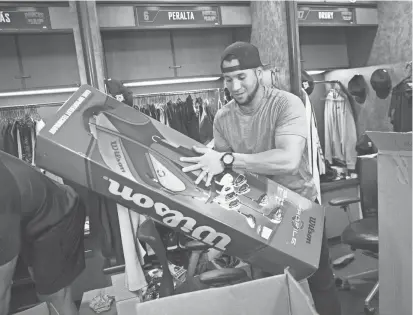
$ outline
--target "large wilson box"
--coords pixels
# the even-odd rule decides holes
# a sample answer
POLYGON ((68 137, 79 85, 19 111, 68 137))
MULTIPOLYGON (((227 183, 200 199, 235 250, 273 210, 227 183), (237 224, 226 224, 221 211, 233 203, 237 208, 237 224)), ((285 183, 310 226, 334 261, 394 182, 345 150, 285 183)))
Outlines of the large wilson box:
POLYGON ((262 176, 236 172, 218 176, 210 187, 194 184, 197 173, 182 173, 181 168, 189 164, 178 161, 181 156, 193 156, 192 146, 200 144, 163 124, 89 86, 81 86, 47 123, 38 136, 36 151, 36 162, 38 166, 64 178, 85 186, 165 225, 180 231, 217 249, 238 257, 266 271, 276 274, 282 274, 285 267, 289 266, 295 277, 300 280, 310 276, 318 268, 324 221, 324 208, 314 203, 262 176))

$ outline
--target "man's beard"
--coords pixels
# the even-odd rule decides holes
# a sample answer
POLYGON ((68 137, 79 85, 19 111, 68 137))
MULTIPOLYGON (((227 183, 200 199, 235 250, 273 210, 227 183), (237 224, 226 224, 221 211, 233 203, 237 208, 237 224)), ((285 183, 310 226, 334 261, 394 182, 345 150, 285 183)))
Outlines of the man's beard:
POLYGON ((234 99, 239 106, 248 106, 255 97, 258 91, 259 87, 259 82, 257 77, 256 84, 253 91, 248 95, 246 100, 244 101, 246 102, 240 103, 238 102, 234 99))

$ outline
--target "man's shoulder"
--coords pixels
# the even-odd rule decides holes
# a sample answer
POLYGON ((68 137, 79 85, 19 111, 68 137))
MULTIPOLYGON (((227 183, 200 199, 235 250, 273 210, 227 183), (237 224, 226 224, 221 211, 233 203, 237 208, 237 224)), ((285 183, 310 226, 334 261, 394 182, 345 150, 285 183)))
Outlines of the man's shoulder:
POLYGON ((274 110, 280 114, 283 113, 287 114, 292 112, 296 113, 305 114, 305 106, 300 97, 297 96, 287 91, 276 89, 275 88, 268 91, 268 98, 270 101, 271 106, 274 110))
POLYGON ((281 90, 276 88, 272 88, 268 90, 268 97, 280 102, 286 102, 292 104, 303 104, 302 100, 299 97, 292 93, 284 90, 281 90))

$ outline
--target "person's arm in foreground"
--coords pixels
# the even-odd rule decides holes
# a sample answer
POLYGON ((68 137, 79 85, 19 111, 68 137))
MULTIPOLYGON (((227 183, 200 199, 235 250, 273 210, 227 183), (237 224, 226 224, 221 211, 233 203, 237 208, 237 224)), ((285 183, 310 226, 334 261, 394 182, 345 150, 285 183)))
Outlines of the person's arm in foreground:
POLYGON ((17 261, 17 256, 10 261, 0 266, 0 315, 9 315, 9 306, 11 295, 12 280, 14 273, 15 268, 17 261))

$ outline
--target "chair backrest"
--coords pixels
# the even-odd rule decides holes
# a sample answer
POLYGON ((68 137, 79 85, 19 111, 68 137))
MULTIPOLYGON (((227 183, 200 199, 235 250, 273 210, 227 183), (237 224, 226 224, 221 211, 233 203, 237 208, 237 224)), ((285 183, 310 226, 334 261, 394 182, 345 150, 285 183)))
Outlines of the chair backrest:
POLYGON ((358 157, 357 165, 357 169, 359 178, 360 186, 360 191, 361 207, 363 214, 363 218, 372 217, 376 217, 378 214, 378 203, 377 164, 377 153, 372 155, 366 155, 358 157))

